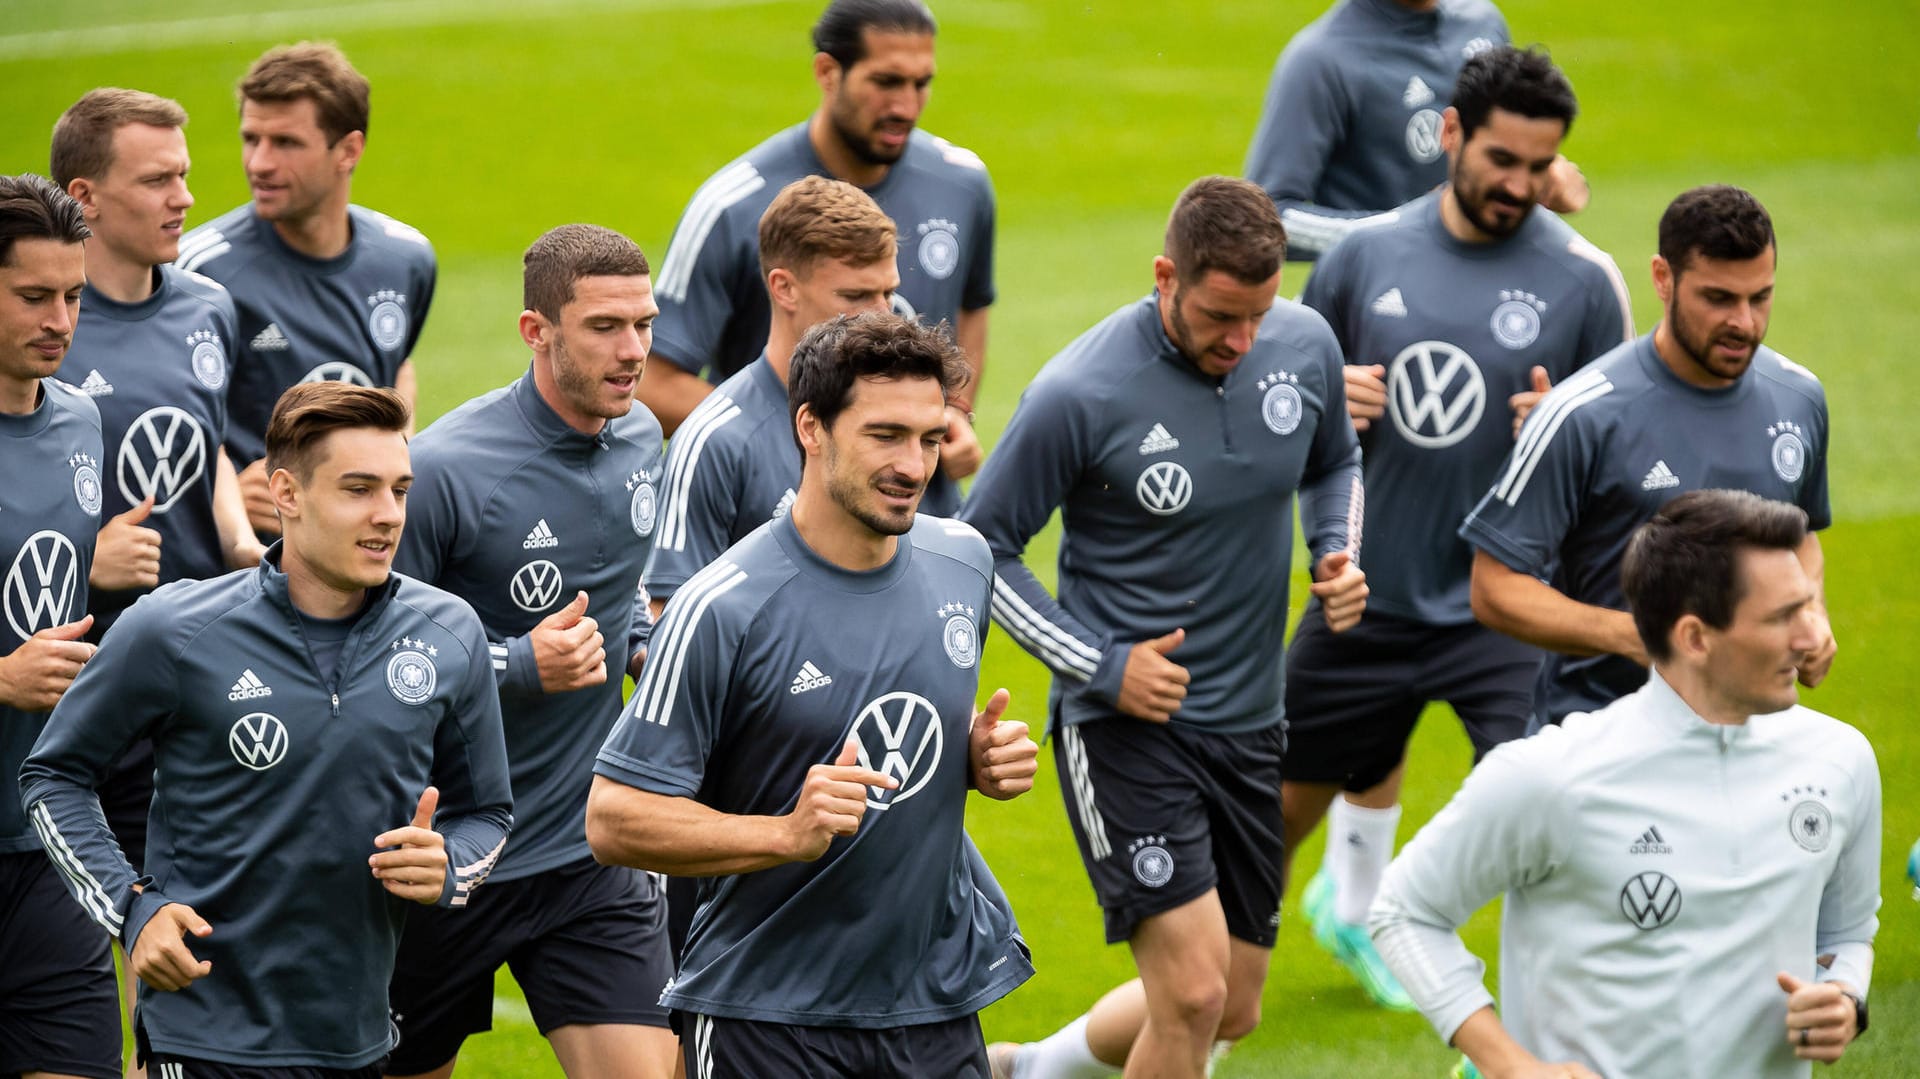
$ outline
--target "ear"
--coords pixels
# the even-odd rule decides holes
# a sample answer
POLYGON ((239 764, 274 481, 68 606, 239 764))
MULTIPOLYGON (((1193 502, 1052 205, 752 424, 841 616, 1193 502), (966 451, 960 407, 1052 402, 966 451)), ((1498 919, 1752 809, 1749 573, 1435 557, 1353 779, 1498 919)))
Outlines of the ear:
POLYGON ((268 478, 269 494, 277 512, 283 521, 299 518, 301 492, 299 481, 288 468, 274 469, 268 478))
POLYGON ((1153 261, 1153 269, 1155 285, 1163 297, 1172 297, 1177 285, 1177 269, 1173 261, 1165 255, 1157 255, 1153 261))
POLYGON ((1443 112, 1440 136, 1443 151, 1450 156, 1456 156, 1462 148, 1465 140, 1463 128, 1457 109, 1449 105, 1443 112))
POLYGON ((813 59, 813 75, 824 96, 832 97, 837 91, 844 73, 836 59, 826 52, 816 52, 813 59))
POLYGON ((528 309, 522 311, 518 320, 518 328, 522 341, 534 352, 544 354, 549 350, 552 325, 542 313, 528 309))
POLYGON ((766 285, 770 300, 783 311, 793 313, 797 308, 797 297, 798 281, 796 275, 786 267, 775 267, 767 274, 766 285))
POLYGON ((1669 631, 1669 639, 1672 650, 1676 657, 1696 662, 1704 661, 1711 648, 1712 630, 1698 615, 1689 613, 1681 616, 1669 631))
POLYGON ((340 165, 343 172, 351 174, 364 153, 365 143, 365 134, 361 130, 349 133, 336 143, 334 149, 341 154, 340 165))
POLYGON ((1657 254, 1651 258, 1651 275, 1657 295, 1663 306, 1671 302, 1675 280, 1671 265, 1661 256, 1657 254))
POLYGON ((99 210, 93 195, 92 181, 83 177, 76 177, 68 183, 66 190, 67 194, 80 204, 83 210, 83 216, 90 221, 98 217, 99 210))
POLYGON ((803 403, 796 411, 794 418, 795 430, 806 458, 811 458, 822 455, 827 434, 824 426, 808 404, 803 403))

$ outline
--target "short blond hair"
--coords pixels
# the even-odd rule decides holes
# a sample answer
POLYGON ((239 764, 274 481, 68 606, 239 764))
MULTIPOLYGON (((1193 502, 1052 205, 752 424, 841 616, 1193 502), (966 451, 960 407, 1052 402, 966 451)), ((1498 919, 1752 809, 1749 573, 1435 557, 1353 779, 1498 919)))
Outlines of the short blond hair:
POLYGON ((795 181, 780 192, 760 218, 758 237, 762 280, 775 268, 782 268, 804 277, 819 261, 830 258, 863 267, 896 256, 896 226, 867 193, 846 182, 814 176, 795 181))
POLYGON ((114 134, 122 127, 137 123, 163 128, 183 128, 188 122, 188 114, 176 101, 139 90, 109 87, 90 90, 63 113, 53 128, 50 163, 53 181, 64 188, 77 178, 98 179, 106 175, 114 161, 114 134))
POLYGON ((336 45, 322 42, 304 42, 273 48, 257 59, 237 86, 240 102, 287 103, 304 99, 315 103, 319 126, 331 146, 354 131, 367 132, 370 115, 370 85, 336 45))

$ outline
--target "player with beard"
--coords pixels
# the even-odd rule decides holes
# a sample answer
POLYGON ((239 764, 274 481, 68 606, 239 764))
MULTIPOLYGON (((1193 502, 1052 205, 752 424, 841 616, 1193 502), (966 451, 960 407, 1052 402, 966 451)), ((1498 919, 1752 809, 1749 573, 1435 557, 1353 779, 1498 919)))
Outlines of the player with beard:
POLYGON ((1751 193, 1717 184, 1686 191, 1662 215, 1651 275, 1665 315, 1652 333, 1623 344, 1551 390, 1530 413, 1496 482, 1459 529, 1476 549, 1471 580, 1471 606, 1481 623, 1550 651, 1534 697, 1534 725, 1556 723, 1571 712, 1595 710, 1645 684, 1649 660, 1620 590, 1620 563, 1632 531, 1680 492, 1710 487, 1741 489, 1806 510, 1810 528, 1797 551, 1815 588, 1819 641, 1798 665, 1802 683, 1815 686, 1825 677, 1837 652, 1819 589, 1824 557, 1816 531, 1831 524, 1827 476, 1829 421, 1823 388, 1813 373, 1763 345, 1774 295, 1776 247, 1771 217, 1751 193))
POLYGON ((974 377, 953 401, 940 467, 926 497, 926 512, 951 515, 959 505, 958 482, 978 469, 982 451, 972 429, 971 404, 985 361, 988 307, 995 299, 992 265, 995 225, 994 193, 980 158, 916 127, 935 75, 934 17, 921 0, 833 0, 814 28, 813 76, 823 98, 810 119, 777 134, 714 174, 694 195, 673 234, 658 282, 659 317, 655 365, 640 394, 670 436, 717 384, 754 361, 767 340, 771 314, 757 250, 758 222, 776 195, 793 181, 812 174, 839 179, 863 189, 897 225, 899 282, 893 310, 933 325, 944 322, 969 361, 974 377))

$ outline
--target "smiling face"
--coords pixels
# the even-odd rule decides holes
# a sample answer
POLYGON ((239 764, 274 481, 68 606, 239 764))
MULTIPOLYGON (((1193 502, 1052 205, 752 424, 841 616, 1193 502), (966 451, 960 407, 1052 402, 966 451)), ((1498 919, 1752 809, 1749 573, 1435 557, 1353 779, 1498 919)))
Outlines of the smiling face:
POLYGON ((243 162, 257 215, 269 221, 294 225, 325 212, 344 212, 352 172, 364 148, 364 134, 353 131, 330 145, 318 119, 318 108, 310 98, 281 102, 243 101, 241 115, 243 162))
POLYGON ((283 525, 285 563, 289 573, 303 572, 335 594, 350 594, 385 584, 391 572, 393 558, 405 521, 405 501, 413 479, 406 439, 402 432, 358 427, 333 430, 318 439, 311 452, 311 475, 302 478, 294 469, 279 468, 269 477, 270 488, 283 525))
POLYGON ((891 165, 904 154, 911 134, 928 100, 935 67, 933 35, 868 29, 863 32, 864 56, 844 70, 827 53, 816 54, 815 71, 825 97, 825 108, 833 130, 849 152, 868 164, 891 165))
POLYGON ((828 494, 838 509, 876 536, 897 536, 911 529, 915 511, 937 464, 940 445, 947 432, 945 398, 939 382, 932 378, 883 379, 864 377, 854 380, 850 400, 828 429, 803 407, 799 417, 818 441, 818 455, 808 460, 807 469, 822 468, 828 494))
POLYGON ((1478 235, 1470 238, 1484 241, 1512 234, 1523 224, 1547 187, 1549 169, 1558 155, 1567 125, 1559 119, 1532 118, 1496 107, 1489 112, 1485 123, 1466 136, 1457 111, 1448 109, 1443 120, 1442 141, 1450 156, 1449 181, 1450 197, 1478 235))
POLYGON ((74 192, 86 209, 86 217, 98 244, 114 257, 131 265, 152 266, 175 261, 187 211, 195 203, 186 182, 190 164, 186 140, 182 129, 133 122, 117 128, 112 135, 112 162, 103 176, 74 181, 82 190, 74 192))
POLYGON ((37 400, 37 380, 55 374, 71 344, 85 278, 84 245, 45 238, 17 238, 5 262, 0 264, 0 380, 6 383, 8 401, 16 403, 23 398, 29 411, 37 400))

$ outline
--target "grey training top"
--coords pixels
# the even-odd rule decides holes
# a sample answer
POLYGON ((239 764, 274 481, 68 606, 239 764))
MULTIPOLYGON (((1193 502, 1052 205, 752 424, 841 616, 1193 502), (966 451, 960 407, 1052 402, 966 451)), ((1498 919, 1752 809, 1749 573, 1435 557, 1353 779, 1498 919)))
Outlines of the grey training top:
MULTIPOLYGON (((1823 388, 1813 373, 1762 345, 1745 375, 1731 389, 1705 390, 1683 382, 1658 358, 1650 333, 1618 347, 1552 390, 1532 412, 1496 482, 1460 528, 1460 536, 1514 570, 1544 579, 1573 600, 1618 611, 1626 608, 1620 580, 1621 561, 1631 533, 1671 499, 1690 490, 1719 488, 1743 490, 1803 507, 1816 531, 1831 524, 1827 479, 1828 415, 1823 388)), ((1597 709, 1646 683, 1646 670, 1624 657, 1549 655, 1535 699, 1536 721, 1553 723, 1572 712, 1597 709)))
POLYGON ((393 386, 399 368, 413 351, 432 299, 438 270, 433 249, 423 234, 395 219, 360 206, 350 206, 351 238, 347 251, 330 259, 314 259, 291 248, 249 202, 196 228, 181 240, 178 265, 220 281, 229 290, 238 309, 242 353, 229 390, 229 445, 237 469, 264 456, 265 430, 274 406, 285 389, 304 381, 337 380, 367 386, 393 386))
POLYGON ((212 970, 181 992, 140 989, 139 1013, 153 1051, 244 1066, 358 1068, 381 1059, 392 1046, 386 991, 408 902, 389 894, 368 868, 376 835, 408 825, 428 784, 440 790, 435 829, 444 835, 449 865, 439 905, 458 908, 486 878, 512 826, 512 799, 485 636, 470 607, 445 592, 397 574, 372 591, 339 656, 336 677, 323 679, 290 599, 276 543, 257 569, 164 586, 131 606, 59 703, 20 775, 24 802, 70 890, 94 919, 131 949, 149 920, 167 903, 186 903, 214 928, 188 945, 212 970), (128 864, 106 825, 94 789, 130 743, 142 737, 154 742, 156 783, 144 877, 128 864))
POLYGON ((850 572, 815 555, 786 516, 763 525, 683 586, 666 607, 641 683, 599 757, 596 773, 641 790, 694 799, 725 814, 776 815, 791 812, 810 766, 835 761, 850 735, 858 739, 860 763, 900 781, 893 791, 869 789, 868 808, 855 836, 835 838, 822 858, 704 880, 678 974, 661 1003, 697 1014, 796 1025, 879 1028, 931 1023, 972 1015, 1026 981, 1033 971, 1007 900, 962 827, 971 779, 968 743, 991 586, 991 558, 979 534, 960 522, 920 515, 888 564, 870 572, 850 572))
POLYGON ((1476 53, 1509 42, 1508 28, 1498 10, 1485 0, 1442 0, 1435 11, 1415 12, 1392 0, 1342 0, 1292 38, 1276 64, 1246 163, 1246 176, 1266 189, 1280 210, 1289 237, 1288 258, 1312 260, 1371 216, 1417 197, 1447 180, 1446 161, 1440 142, 1441 122, 1464 62, 1476 53))
POLYGON ((499 880, 515 879, 591 857, 583 827, 593 759, 620 709, 624 670, 652 625, 638 585, 657 524, 657 490, 662 468, 660 426, 641 404, 589 437, 574 430, 541 398, 530 374, 452 410, 414 439, 411 451, 416 476, 395 567, 456 594, 471 604, 484 624, 504 719, 515 801, 516 830, 495 874, 499 880), (529 634, 539 622, 570 604, 582 589, 607 645, 608 679, 600 685, 557 694, 543 692, 529 634))
POLYGON ((1122 308, 1066 347, 1034 379, 972 490, 963 517, 985 535, 995 557, 994 618, 1053 671, 1055 719, 1070 724, 1114 714, 1130 646, 1184 626, 1188 637, 1170 658, 1191 671, 1190 691, 1171 722, 1226 734, 1261 729, 1283 720, 1283 648, 1292 554, 1293 495, 1301 494, 1301 515, 1311 556, 1359 547, 1361 530, 1360 450, 1346 410, 1339 346, 1320 315, 1282 299, 1264 319, 1252 350, 1221 380, 1205 374, 1178 351, 1163 329, 1156 295, 1122 308), (1057 603, 1021 560, 1022 552, 1058 507, 1063 513, 1057 603))
MULTIPOLYGON (((27 415, 0 414, 0 469, 6 477, 0 484, 0 561, 6 569, 0 597, 5 617, 0 622, 0 655, 10 655, 36 633, 81 619, 87 611, 89 578, 104 499, 101 463, 103 456, 100 415, 91 400, 55 379, 42 379, 39 404, 27 415)), ((39 850, 40 842, 24 814, 15 785, 20 766, 47 721, 47 713, 31 713, 0 704, 0 826, 0 854, 39 850)))
POLYGON ((1551 213, 1537 208, 1511 238, 1487 244, 1465 244, 1446 231, 1439 212, 1444 190, 1394 211, 1389 222, 1348 236, 1319 261, 1302 301, 1325 315, 1351 364, 1387 366, 1388 410, 1361 435, 1369 507, 1364 546, 1368 553, 1368 612, 1436 625, 1468 624, 1474 620, 1469 600, 1472 548, 1455 533, 1514 445, 1509 397, 1530 388, 1530 369, 1542 365, 1555 383, 1633 335, 1626 285, 1612 260, 1551 213))

